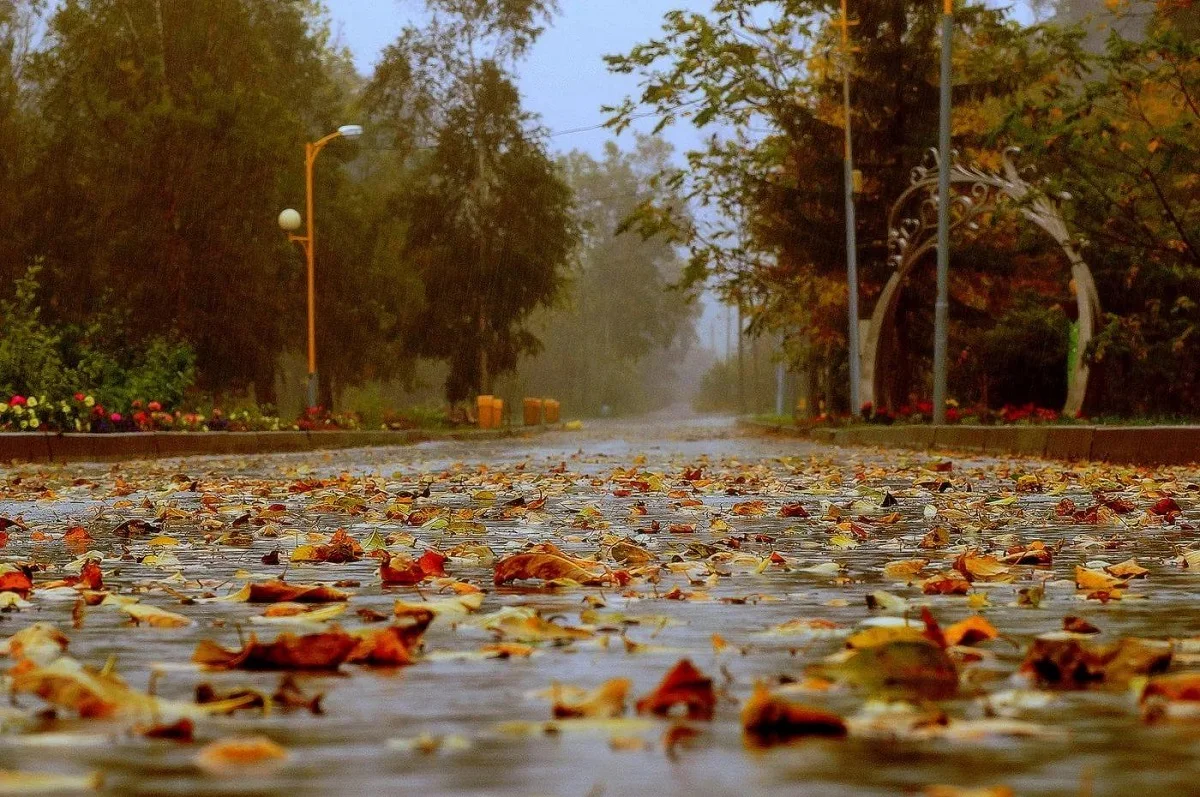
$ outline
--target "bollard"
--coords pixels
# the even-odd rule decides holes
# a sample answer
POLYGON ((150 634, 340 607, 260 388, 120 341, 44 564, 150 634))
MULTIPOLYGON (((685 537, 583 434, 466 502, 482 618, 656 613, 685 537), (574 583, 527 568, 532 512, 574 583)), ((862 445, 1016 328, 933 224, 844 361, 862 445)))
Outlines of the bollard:
POLYGON ((486 429, 491 428, 492 408, 493 397, 490 395, 481 395, 477 397, 477 421, 479 429, 486 429))
POLYGON ((545 399, 543 403, 544 405, 544 419, 546 424, 557 424, 560 420, 560 404, 557 400, 549 399, 545 399))
POLYGON ((544 403, 542 399, 532 398, 525 398, 523 404, 524 425, 529 426, 537 426, 542 424, 543 420, 543 415, 544 403))

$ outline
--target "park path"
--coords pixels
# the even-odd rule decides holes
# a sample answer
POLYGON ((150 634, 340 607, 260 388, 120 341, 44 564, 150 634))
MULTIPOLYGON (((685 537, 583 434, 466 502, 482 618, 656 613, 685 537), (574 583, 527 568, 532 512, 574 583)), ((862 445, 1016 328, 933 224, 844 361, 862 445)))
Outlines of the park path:
POLYGON ((1187 701, 1138 701, 1145 674, 1161 667, 1192 673, 1200 657, 1200 577, 1186 555, 1197 549, 1197 473, 849 450, 738 434, 730 419, 662 417, 606 421, 532 438, 478 443, 437 442, 402 448, 104 465, 27 466, 2 472, 0 515, 10 520, 3 562, 36 565, 32 588, 0 614, 0 636, 50 622, 66 636, 69 661, 99 669, 110 660, 133 693, 107 691, 108 717, 80 717, 79 683, 29 677, 64 650, 43 632, 37 652, 0 659, 17 702, 0 716, 0 768, 81 777, 98 772, 112 794, 518 794, 916 794, 931 786, 1008 786, 1017 794, 1063 794, 1194 793, 1200 755, 1187 701), (410 620, 416 604, 432 603, 437 613, 411 666, 342 665, 336 673, 296 673, 281 692, 281 672, 197 666, 192 654, 205 639, 236 650, 253 634, 267 643, 283 632, 319 636, 335 626, 366 635, 395 621, 398 600, 410 620), (744 735, 740 714, 759 681, 778 696, 844 717, 848 735, 768 748, 744 735), (713 681, 714 718, 662 718, 633 709, 683 657, 713 681), (576 573, 625 574, 618 583, 558 586, 525 580, 496 586, 497 566, 538 543, 554 543, 576 573), (217 600, 281 575, 292 585, 326 584, 347 593, 346 609, 308 617, 260 604, 217 600), (144 731, 187 713, 200 683, 220 694, 257 689, 274 708, 195 718, 193 743, 147 739, 144 731), (1036 636, 1062 630, 1066 615, 1099 629, 1101 642, 1137 639, 1118 668, 1092 660, 1081 635, 1043 659, 1028 655, 1036 636), (401 558, 433 549, 448 554, 445 578, 431 576, 418 586, 382 585, 378 549, 401 558), (276 744, 254 766, 231 764, 205 744, 260 735, 276 744), (1089 684, 1038 682, 1053 663, 1071 657, 1091 674, 1089 684), (920 643, 923 656, 917 676, 875 652, 920 643), (131 626, 132 600, 181 619, 131 626), (104 585, 65 584, 89 559, 99 566, 104 585), (931 647, 921 607, 954 639, 931 647), (337 529, 347 532, 352 555, 327 557, 337 529), (318 714, 297 706, 295 692, 323 696, 318 714), (1104 569, 1132 559, 1147 570, 1110 575, 1104 569), (587 718, 549 723, 554 705, 587 718), (885 638, 880 648, 858 634, 868 629, 885 638), (949 661, 950 685, 935 670, 949 661))

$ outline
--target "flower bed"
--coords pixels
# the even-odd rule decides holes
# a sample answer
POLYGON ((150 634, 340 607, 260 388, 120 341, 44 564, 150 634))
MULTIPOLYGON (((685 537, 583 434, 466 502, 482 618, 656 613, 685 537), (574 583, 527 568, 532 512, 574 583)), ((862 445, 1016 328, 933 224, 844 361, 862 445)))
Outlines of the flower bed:
POLYGON ((333 414, 319 407, 309 409, 295 422, 287 422, 276 416, 249 409, 226 412, 217 407, 204 412, 165 408, 161 402, 135 400, 126 408, 117 409, 105 406, 84 392, 77 392, 70 399, 52 400, 45 396, 13 396, 6 402, 0 402, 0 432, 75 432, 84 433, 138 432, 287 431, 356 430, 360 428, 359 418, 351 413, 333 414))

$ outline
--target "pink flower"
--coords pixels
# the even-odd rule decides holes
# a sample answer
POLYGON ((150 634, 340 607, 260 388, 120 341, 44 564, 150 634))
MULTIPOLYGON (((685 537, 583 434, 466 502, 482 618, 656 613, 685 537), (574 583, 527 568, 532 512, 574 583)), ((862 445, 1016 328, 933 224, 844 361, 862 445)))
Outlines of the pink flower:
POLYGON ((119 423, 122 421, 122 417, 120 413, 114 412, 109 416, 110 420, 114 423, 119 423))
POLYGON ((162 406, 158 401, 152 401, 147 405, 149 410, 153 412, 157 412, 162 410, 162 406))
POLYGON ((18 395, 14 395, 10 400, 9 404, 13 406, 23 406, 27 403, 25 397, 18 395))

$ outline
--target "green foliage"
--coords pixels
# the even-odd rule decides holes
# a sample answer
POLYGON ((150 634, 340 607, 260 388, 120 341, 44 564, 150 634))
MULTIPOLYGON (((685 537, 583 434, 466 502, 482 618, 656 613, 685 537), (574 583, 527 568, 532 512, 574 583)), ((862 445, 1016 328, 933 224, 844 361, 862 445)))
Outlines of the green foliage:
POLYGON ((453 402, 490 389, 495 376, 514 370, 520 357, 537 351, 541 344, 525 324, 532 311, 552 304, 562 283, 561 271, 575 247, 577 232, 570 213, 571 195, 539 137, 528 131, 536 120, 523 110, 511 67, 538 35, 538 22, 554 10, 551 4, 538 2, 486 3, 467 0, 430 0, 431 21, 423 28, 407 28, 388 51, 364 99, 377 123, 394 131, 395 147, 406 152, 416 140, 428 141, 427 148, 413 154, 414 167, 388 200, 396 215, 408 222, 397 256, 414 266, 424 288, 406 336, 416 354, 446 360, 450 367, 445 394, 453 402))
POLYGON ((1105 52, 1093 56, 1080 53, 1033 85, 1010 108, 996 134, 1023 146, 1053 179, 1050 189, 1071 195, 1071 224, 1089 244, 1083 251, 1094 272, 1106 318, 1090 352, 1095 386, 1091 409, 1103 413, 1200 412, 1200 307, 1193 298, 1200 294, 1200 86, 1200 40, 1180 25, 1187 20, 1166 5, 1140 41, 1111 35, 1105 52))
POLYGON ((37 297, 39 268, 35 266, 16 282, 14 297, 0 302, 0 399, 15 395, 46 397, 52 402, 66 401, 79 392, 92 395, 99 404, 116 409, 127 409, 136 401, 157 401, 165 407, 179 407, 195 378, 195 355, 189 345, 157 335, 136 343, 131 340, 119 314, 108 313, 95 319, 86 327, 50 325, 42 321, 37 297))
POLYGON ((61 357, 62 336, 60 331, 52 328, 42 321, 40 308, 37 299, 39 266, 31 268, 15 282, 14 297, 0 302, 0 400, 5 400, 12 395, 49 395, 60 397, 73 387, 71 376, 61 357))
POLYGON ((982 335, 982 370, 987 383, 987 402, 989 406, 1017 405, 1032 401, 1036 406, 1050 408, 1061 406, 1066 396, 1066 375, 1070 321, 1059 306, 1047 306, 1044 297, 1027 295, 1012 309, 998 319, 995 326, 982 335))

